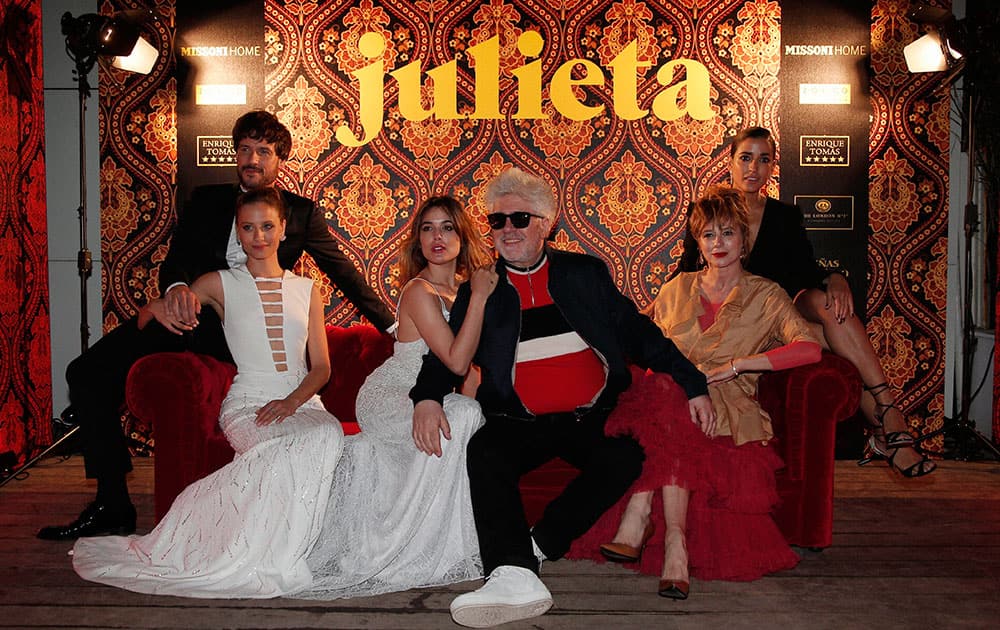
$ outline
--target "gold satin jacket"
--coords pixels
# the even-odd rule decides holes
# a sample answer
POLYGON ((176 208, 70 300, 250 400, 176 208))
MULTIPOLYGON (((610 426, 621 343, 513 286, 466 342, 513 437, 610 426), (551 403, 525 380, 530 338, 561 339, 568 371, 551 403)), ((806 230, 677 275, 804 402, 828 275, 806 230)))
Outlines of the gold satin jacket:
MULTIPOLYGON (((819 342, 784 290, 775 282, 745 272, 718 310, 714 323, 702 332, 698 319, 703 313, 701 286, 702 272, 689 272, 680 274, 662 286, 653 304, 652 319, 660 328, 697 367, 704 372, 729 363, 731 359, 760 353, 797 341, 819 342)), ((748 372, 728 381, 710 385, 709 393, 718 417, 717 435, 731 435, 736 445, 753 441, 768 442, 773 436, 770 416, 757 404, 756 393, 760 373, 748 372)))

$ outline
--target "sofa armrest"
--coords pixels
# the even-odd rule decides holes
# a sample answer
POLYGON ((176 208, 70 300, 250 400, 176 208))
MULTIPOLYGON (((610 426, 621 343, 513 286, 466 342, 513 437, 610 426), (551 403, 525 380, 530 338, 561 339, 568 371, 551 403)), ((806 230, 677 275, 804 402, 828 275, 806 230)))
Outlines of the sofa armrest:
MULTIPOLYGON (((232 460, 233 452, 217 423, 221 405, 236 373, 236 367, 201 353, 158 353, 140 359, 131 369, 126 384, 126 401, 132 413, 154 429, 155 506, 157 519, 164 515, 176 496, 189 484, 216 470, 232 460)), ((391 355, 394 339, 371 326, 354 326, 347 328, 328 326, 326 331, 332 366, 331 379, 320 393, 325 406, 341 421, 347 434, 358 432, 354 409, 358 390, 369 373, 391 355)))
POLYGON ((803 477, 807 461, 820 455, 833 459, 834 436, 837 423, 852 416, 858 409, 862 384, 858 372, 850 362, 829 352, 823 352, 821 360, 817 363, 765 374, 759 381, 758 396, 761 406, 771 415, 775 433, 779 438, 779 449, 787 467, 787 474, 794 481, 803 477), (830 453, 816 453, 808 446, 821 443, 830 453))
POLYGON ((232 451, 218 426, 218 418, 222 402, 235 375, 235 366, 202 354, 180 352, 176 353, 157 353, 140 359, 130 370, 126 385, 126 401, 132 413, 153 428, 155 455, 154 461, 156 517, 164 514, 175 496, 190 483, 231 460, 232 451))

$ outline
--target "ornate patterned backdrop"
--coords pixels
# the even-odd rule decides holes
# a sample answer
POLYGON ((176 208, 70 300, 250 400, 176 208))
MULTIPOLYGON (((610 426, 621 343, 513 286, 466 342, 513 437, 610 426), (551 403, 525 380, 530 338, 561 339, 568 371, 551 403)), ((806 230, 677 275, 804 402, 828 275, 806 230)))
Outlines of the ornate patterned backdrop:
MULTIPOLYGON (((107 332, 132 316, 151 298, 158 296, 158 266, 165 256, 175 219, 173 208, 176 188, 176 129, 175 120, 176 82, 173 76, 174 2, 158 1, 153 7, 161 19, 144 27, 144 36, 162 52, 150 75, 140 75, 102 66, 99 76, 101 235, 103 330, 107 332)), ((123 420, 136 452, 150 451, 153 445, 151 430, 126 414, 123 420)), ((99 7, 101 13, 110 14, 120 10, 147 7, 145 2, 104 0, 99 7)))
POLYGON ((0 17, 3 48, 0 52, 0 156, 0 237, 0 399, 0 453, 12 451, 21 464, 51 442, 52 399, 51 395, 47 239, 41 27, 40 4, 31 2, 6 2, 0 17))
MULTIPOLYGON (((779 4, 736 0, 709 2, 658 2, 587 0, 542 3, 501 1, 423 2, 362 0, 347 7, 338 3, 267 2, 267 103, 292 130, 296 141, 284 183, 319 201, 348 250, 389 302, 395 302, 394 259, 411 209, 430 194, 452 193, 464 200, 483 225, 482 189, 490 177, 512 165, 541 175, 555 187, 563 211, 555 240, 558 247, 594 253, 606 260, 618 284, 642 307, 652 299, 674 260, 686 204, 726 170, 718 156, 729 136, 749 122, 776 126, 779 4), (358 84, 344 79, 370 61, 357 54, 357 41, 365 32, 379 32, 389 43, 382 57, 386 68, 396 68, 419 58, 427 68, 458 59, 458 111, 472 111, 474 103, 466 53, 471 45, 499 36, 501 111, 517 110, 517 87, 510 71, 525 62, 516 47, 518 35, 529 30, 539 31, 545 44, 542 54, 543 89, 555 68, 569 58, 584 58, 604 68, 630 42, 637 41, 637 58, 656 67, 673 58, 693 58, 707 66, 713 78, 712 104, 717 116, 703 123, 687 116, 667 123, 652 116, 629 122, 613 115, 611 88, 595 91, 605 112, 589 121, 571 121, 543 99, 546 120, 405 120, 398 116, 396 82, 387 82, 385 123, 381 134, 367 146, 348 149, 331 138, 340 121, 356 122, 358 84)), ((644 109, 662 88, 651 70, 639 79, 638 101, 644 109)), ((347 305, 332 309, 332 321, 345 322, 353 315, 347 305)))
MULTIPOLYGON (((781 3, 767 0, 573 0, 537 2, 530 0, 361 0, 351 3, 267 0, 265 23, 266 103, 292 130, 296 145, 280 180, 285 187, 318 200, 344 250, 389 303, 395 303, 395 254, 411 209, 428 195, 447 192, 462 198, 481 219, 483 185, 510 164, 541 174, 556 188, 563 212, 556 234, 557 247, 593 253, 606 261, 620 287, 642 307, 649 303, 675 263, 682 231, 683 209, 704 187, 726 177, 726 139, 745 125, 758 124, 777 129, 781 3), (425 69, 458 59, 457 101, 461 112, 475 104, 467 49, 494 36, 500 37, 500 111, 514 111, 517 97, 511 70, 524 62, 515 45, 519 34, 530 29, 543 35, 543 88, 556 67, 569 58, 585 58, 605 68, 629 41, 637 41, 638 58, 657 68, 670 59, 691 58, 707 66, 712 78, 711 104, 717 116, 704 122, 686 116, 666 123, 652 116, 629 122, 611 115, 611 89, 593 91, 606 113, 582 123, 563 117, 544 99, 547 120, 405 120, 398 114, 396 82, 387 80, 384 128, 377 138, 363 147, 351 148, 336 143, 334 132, 345 119, 357 132, 357 85, 349 82, 350 73, 371 62, 357 52, 358 37, 369 30, 382 33, 388 43, 382 57, 387 71, 421 58, 425 69)), ((869 329, 885 357, 889 380, 904 392, 903 407, 915 428, 938 426, 943 409, 947 154, 947 102, 931 96, 930 81, 906 73, 900 49, 917 35, 916 26, 905 18, 907 0, 880 0, 872 10, 872 86, 870 290, 868 300, 869 329)), ((105 327, 113 327, 155 292, 156 266, 163 256, 172 224, 174 87, 169 62, 161 62, 153 77, 102 77, 102 180, 105 327)), ((329 322, 347 324, 357 315, 326 286, 329 322)), ((660 88, 650 70, 638 83, 639 104, 646 108, 660 88)), ((172 3, 159 3, 162 49, 172 38, 172 3)), ((298 271, 319 276, 308 259, 298 271)), ((101 9, 124 8, 134 3, 108 2, 101 9)))
MULTIPOLYGON (((878 0, 872 12, 871 96, 873 109, 869 173, 870 215, 869 259, 871 270, 867 304, 868 328, 890 384, 901 392, 897 399, 911 426, 923 432, 941 426, 945 410, 944 388, 945 366, 944 346, 947 293, 947 249, 949 142, 949 95, 934 93, 941 77, 907 72, 901 48, 921 35, 916 24, 904 17, 910 3, 906 0, 878 0)), ((940 449, 940 437, 931 446, 940 449)))

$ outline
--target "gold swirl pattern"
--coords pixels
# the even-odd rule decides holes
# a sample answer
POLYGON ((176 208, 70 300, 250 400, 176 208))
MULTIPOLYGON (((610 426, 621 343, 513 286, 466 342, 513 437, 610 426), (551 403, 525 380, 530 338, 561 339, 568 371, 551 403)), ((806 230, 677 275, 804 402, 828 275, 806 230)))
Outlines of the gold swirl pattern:
POLYGON ((879 201, 869 210, 869 221, 876 240, 888 243, 897 242, 906 237, 906 228, 917 221, 920 207, 917 198, 917 188, 912 179, 915 173, 913 166, 904 159, 900 159, 896 151, 890 148, 886 152, 883 158, 873 160, 870 169, 870 184, 869 193, 870 199, 879 201))
POLYGON ((333 131, 322 109, 325 99, 318 89, 308 84, 305 77, 300 75, 296 79, 293 88, 286 88, 276 100, 280 108, 276 115, 289 130, 292 137, 292 149, 285 167, 298 174, 298 181, 302 182, 306 173, 316 168, 319 156, 327 149, 333 136, 333 131))
MULTIPOLYGON (((641 307, 648 305, 675 265, 684 228, 684 209, 707 185, 727 180, 727 141, 739 128, 758 124, 778 130, 781 2, 773 0, 358 0, 348 3, 265 0, 264 62, 267 109, 276 112, 295 134, 294 153, 280 181, 302 195, 315 196, 344 252, 388 303, 395 303, 396 254, 412 209, 429 195, 449 193, 463 201, 485 234, 483 185, 510 165, 539 174, 554 185, 561 213, 552 245, 601 257, 622 289, 641 307), (634 40, 638 62, 652 64, 636 72, 636 107, 648 109, 659 90, 655 69, 669 60, 692 58, 705 66, 711 76, 710 105, 716 116, 703 122, 686 115, 666 122, 651 115, 628 121, 614 115, 610 61, 634 40), (497 87, 501 119, 405 119, 399 112, 399 85, 389 72, 420 59, 421 107, 432 108, 433 84, 426 71, 456 60, 455 103, 463 117, 476 108, 476 60, 468 50, 495 37, 499 53, 497 87), (378 61, 385 71, 384 120, 375 140, 359 149, 339 145, 334 134, 344 122, 360 137, 358 81, 352 73, 378 61), (605 110, 588 121, 569 120, 553 105, 549 90, 555 70, 576 57, 601 66, 605 83, 574 88, 579 101, 605 110), (524 67, 534 61, 541 66, 540 106, 548 118, 516 119, 524 67), (368 31, 381 34, 386 44, 375 60, 360 54, 358 40, 368 31), (519 38, 531 30, 545 42, 537 56, 518 50, 519 38)), ((892 384, 900 388, 899 404, 916 429, 926 431, 940 423, 943 410, 947 197, 948 99, 935 93, 933 79, 907 73, 900 50, 919 35, 919 27, 908 19, 909 0, 875 0, 871 10, 871 103, 869 238, 870 283, 867 304, 858 306, 885 355, 892 384)), ((157 271, 171 233, 176 141, 171 135, 176 87, 171 60, 147 77, 101 75, 102 194, 113 200, 102 238, 105 328, 124 320, 155 292, 157 271)), ((324 282, 328 322, 345 325, 357 317, 307 260, 298 269, 324 282)), ((158 13, 170 17, 157 26, 157 42, 165 50, 174 37, 172 0, 156 0, 158 13)), ((132 8, 129 0, 107 0, 104 12, 132 8)), ((141 449, 149 446, 142 428, 131 427, 141 449)), ((768 192, 779 193, 777 177, 768 192)), ((795 143, 782 138, 787 152, 795 143)))

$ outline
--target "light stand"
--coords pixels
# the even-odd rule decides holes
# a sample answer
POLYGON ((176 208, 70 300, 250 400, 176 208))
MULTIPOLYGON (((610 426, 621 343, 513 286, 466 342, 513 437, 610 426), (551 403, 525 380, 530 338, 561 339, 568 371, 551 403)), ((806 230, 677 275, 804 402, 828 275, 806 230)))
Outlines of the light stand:
MULTIPOLYGON (((137 23, 154 17, 151 12, 141 10, 124 12, 115 16, 84 14, 75 18, 67 11, 61 18, 62 33, 65 37, 67 54, 75 65, 79 110, 79 123, 78 127, 80 203, 77 209, 79 226, 79 249, 77 257, 77 268, 80 280, 80 333, 81 353, 88 351, 90 334, 88 318, 87 282, 93 270, 92 255, 87 245, 87 218, 86 103, 91 93, 88 76, 101 56, 114 57, 113 65, 144 74, 150 73, 158 52, 139 36, 137 23), (137 52, 144 56, 136 66, 137 52)), ((69 428, 61 437, 21 467, 0 481, 0 487, 15 478, 70 439, 80 430, 70 406, 54 422, 69 428)))
POLYGON ((88 321, 87 294, 87 281, 92 271, 92 255, 87 246, 87 197, 86 168, 86 102, 90 95, 89 74, 97 60, 97 51, 83 45, 79 40, 71 44, 71 38, 76 37, 74 18, 67 12, 62 19, 63 34, 67 36, 67 53, 75 63, 75 71, 77 83, 79 123, 78 127, 79 149, 79 170, 80 204, 78 208, 79 234, 80 247, 77 257, 77 267, 80 280, 80 329, 81 353, 88 349, 90 333, 88 321))
POLYGON ((972 252, 973 238, 979 226, 978 206, 975 202, 977 192, 975 159, 976 151, 975 119, 978 105, 976 87, 972 78, 966 75, 964 88, 962 121, 965 127, 965 147, 970 159, 967 181, 967 199, 964 216, 964 283, 962 289, 963 310, 962 315, 962 342, 961 346, 962 372, 958 418, 945 418, 941 428, 920 436, 915 442, 920 443, 940 435, 944 435, 946 450, 939 452, 923 449, 930 454, 968 461, 983 451, 992 454, 993 458, 1000 460, 1000 449, 988 438, 977 430, 975 423, 970 417, 973 360, 977 343, 972 308, 973 265, 972 252), (947 444, 950 440, 954 445, 953 449, 947 451, 947 444))

